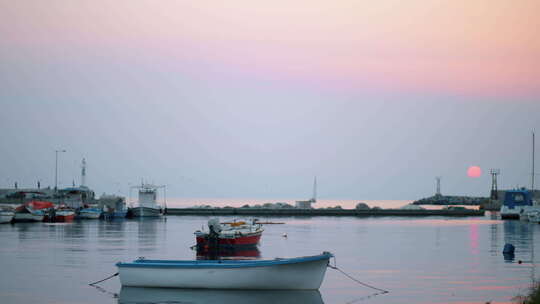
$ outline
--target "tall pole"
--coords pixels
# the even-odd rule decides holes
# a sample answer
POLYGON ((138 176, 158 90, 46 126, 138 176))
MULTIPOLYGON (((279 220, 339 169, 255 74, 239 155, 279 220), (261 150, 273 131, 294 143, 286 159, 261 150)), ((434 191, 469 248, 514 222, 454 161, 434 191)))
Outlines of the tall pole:
POLYGON ((534 196, 534 192, 535 174, 535 134, 533 130, 532 135, 532 163, 531 182, 531 189, 534 196))
POLYGON ((441 196, 441 177, 437 177, 435 178, 436 180, 436 196, 441 196))
POLYGON ((316 203, 317 195, 317 179, 315 175, 314 180, 313 191, 313 195, 312 199, 314 203, 316 203))
POLYGON ((55 193, 57 193, 57 184, 58 178, 57 180, 58 174, 58 153, 61 152, 66 152, 66 150, 55 150, 55 189, 55 193))
POLYGON ((166 185, 163 186, 164 192, 164 213, 166 216, 167 212, 167 208, 166 195, 166 185))
POLYGON ((490 173, 492 177, 492 185, 491 192, 490 196, 492 200, 498 200, 498 194, 497 175, 501 174, 500 173, 500 169, 490 169, 490 173))

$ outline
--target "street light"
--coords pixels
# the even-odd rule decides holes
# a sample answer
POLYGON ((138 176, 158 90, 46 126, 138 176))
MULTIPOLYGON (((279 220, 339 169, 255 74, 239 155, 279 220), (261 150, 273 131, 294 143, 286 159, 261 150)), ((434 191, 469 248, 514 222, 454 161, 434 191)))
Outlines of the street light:
POLYGON ((57 186, 58 168, 58 153, 60 152, 62 153, 67 151, 65 150, 55 150, 55 189, 55 194, 57 191, 57 186))

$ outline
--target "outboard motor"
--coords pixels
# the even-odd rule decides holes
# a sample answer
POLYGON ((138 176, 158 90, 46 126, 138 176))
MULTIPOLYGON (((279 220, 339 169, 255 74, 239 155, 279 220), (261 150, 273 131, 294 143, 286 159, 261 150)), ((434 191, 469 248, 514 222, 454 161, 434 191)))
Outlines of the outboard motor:
POLYGON ((208 238, 208 258, 212 260, 218 259, 219 255, 219 235, 222 230, 221 226, 218 219, 210 219, 208 222, 209 231, 208 238))
POLYGON ((211 219, 208 221, 208 225, 210 232, 210 233, 214 232, 218 234, 222 231, 222 229, 220 223, 218 219, 214 218, 215 219, 211 219))

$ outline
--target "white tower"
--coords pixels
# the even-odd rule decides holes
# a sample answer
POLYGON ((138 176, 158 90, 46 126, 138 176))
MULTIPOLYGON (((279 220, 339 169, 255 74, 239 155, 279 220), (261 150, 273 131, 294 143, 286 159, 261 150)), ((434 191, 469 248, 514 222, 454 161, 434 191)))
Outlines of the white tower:
POLYGON ((441 177, 435 177, 436 181, 436 196, 441 196, 441 177))
POLYGON ((86 162, 85 158, 82 159, 81 168, 81 186, 86 186, 86 162))

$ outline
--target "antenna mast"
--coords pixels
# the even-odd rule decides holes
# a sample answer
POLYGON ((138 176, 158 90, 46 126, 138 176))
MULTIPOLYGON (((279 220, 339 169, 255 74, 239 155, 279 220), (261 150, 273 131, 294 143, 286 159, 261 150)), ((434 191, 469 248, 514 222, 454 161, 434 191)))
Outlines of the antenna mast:
POLYGON ((492 177, 492 182, 491 195, 490 195, 492 200, 497 200, 498 198, 498 194, 497 177, 500 173, 500 169, 490 169, 490 173, 492 177))
POLYGON ((313 189, 313 193, 312 202, 315 203, 316 203, 317 195, 317 179, 315 175, 314 180, 313 189))
POLYGON ((82 159, 81 170, 81 186, 86 186, 86 162, 85 158, 82 159))
POLYGON ((435 177, 436 181, 436 196, 441 196, 441 177, 439 176, 440 177, 435 177))

